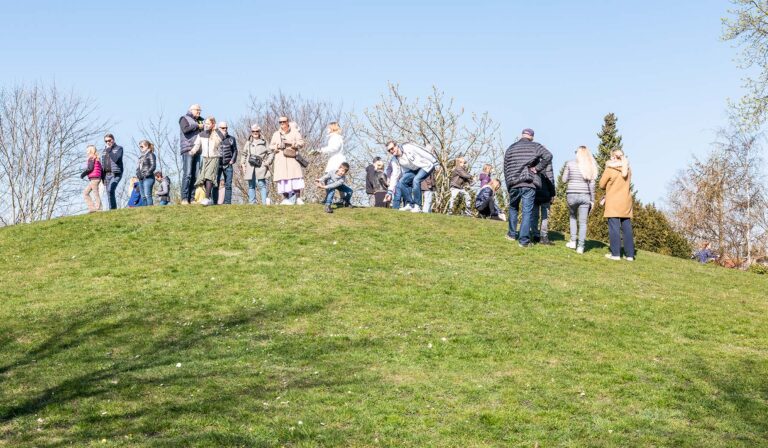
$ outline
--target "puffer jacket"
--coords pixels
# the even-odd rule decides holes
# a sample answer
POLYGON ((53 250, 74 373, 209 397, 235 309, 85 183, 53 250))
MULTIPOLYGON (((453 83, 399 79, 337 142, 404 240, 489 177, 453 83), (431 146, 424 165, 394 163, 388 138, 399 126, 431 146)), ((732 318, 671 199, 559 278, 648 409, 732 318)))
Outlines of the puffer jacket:
POLYGON ((143 180, 154 176, 154 172, 156 168, 156 157, 153 151, 145 152, 139 157, 136 172, 136 176, 139 180, 143 180))
POLYGON ((221 132, 217 130, 217 133, 220 141, 219 146, 219 152, 221 160, 220 162, 222 166, 225 166, 235 162, 237 159, 238 151, 236 139, 230 135, 225 135, 221 132))
POLYGON ((520 176, 524 169, 534 167, 538 173, 544 172, 551 163, 552 159, 552 155, 543 145, 525 138, 521 138, 506 150, 504 160, 504 172, 507 189, 510 190, 514 188, 537 188, 540 183, 540 177, 536 175, 527 176, 520 176))

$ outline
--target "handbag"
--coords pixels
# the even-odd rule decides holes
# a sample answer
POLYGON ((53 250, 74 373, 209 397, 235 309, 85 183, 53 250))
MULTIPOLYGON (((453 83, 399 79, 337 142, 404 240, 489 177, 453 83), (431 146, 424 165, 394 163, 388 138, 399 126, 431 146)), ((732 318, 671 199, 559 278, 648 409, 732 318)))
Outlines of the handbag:
POLYGON ((296 153, 295 158, 298 163, 304 168, 305 168, 309 165, 309 161, 300 154, 298 153, 296 153))
POLYGON ((262 158, 257 155, 253 154, 249 156, 248 161, 249 165, 255 168, 259 168, 261 167, 263 163, 262 158))
POLYGON ((283 150, 283 154, 285 157, 292 158, 296 158, 297 156, 297 150, 292 147, 286 146, 283 150))

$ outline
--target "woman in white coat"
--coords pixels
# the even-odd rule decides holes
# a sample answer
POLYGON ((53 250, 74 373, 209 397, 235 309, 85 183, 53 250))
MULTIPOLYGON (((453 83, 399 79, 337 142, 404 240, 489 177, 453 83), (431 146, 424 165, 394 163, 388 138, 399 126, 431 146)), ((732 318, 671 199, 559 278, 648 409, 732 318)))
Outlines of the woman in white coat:
POLYGON ((337 122, 331 122, 328 126, 328 141, 327 145, 319 150, 320 153, 328 155, 329 159, 324 172, 332 174, 338 170, 342 163, 346 162, 346 158, 343 151, 344 145, 341 128, 337 122))

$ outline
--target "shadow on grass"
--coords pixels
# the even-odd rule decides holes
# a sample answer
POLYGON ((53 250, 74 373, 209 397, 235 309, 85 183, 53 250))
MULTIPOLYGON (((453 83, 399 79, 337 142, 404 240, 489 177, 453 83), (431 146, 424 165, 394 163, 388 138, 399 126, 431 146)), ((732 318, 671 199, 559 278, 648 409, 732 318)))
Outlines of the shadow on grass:
MULTIPOLYGON (((343 360, 345 351, 362 349, 357 342, 318 339, 308 342, 304 335, 293 337, 274 330, 302 318, 321 312, 328 303, 295 304, 284 303, 195 321, 193 325, 155 336, 145 318, 135 313, 116 320, 117 307, 107 305, 73 319, 20 359, 0 367, 3 376, 19 375, 27 391, 12 397, 5 393, 0 394, 4 399, 0 406, 0 429, 18 446, 68 446, 75 440, 139 436, 144 444, 150 439, 155 446, 174 446, 273 445, 278 439, 266 440, 262 434, 257 437, 241 430, 217 433, 217 427, 228 428, 230 421, 243 419, 238 413, 244 397, 250 402, 259 403, 288 390, 344 387, 361 382, 352 364, 342 372, 323 376, 302 374, 301 365, 317 365, 319 357, 332 356, 343 360), (246 336, 248 345, 264 349, 259 354, 250 352, 255 364, 266 359, 279 367, 260 376, 236 370, 235 365, 244 362, 242 354, 232 353, 219 347, 217 338, 226 338, 236 333, 246 336), (24 427, 30 425, 17 420, 29 416, 46 415, 47 410, 63 423, 42 433, 24 427), (127 410, 124 414, 103 416, 83 411, 79 408, 98 406, 98 402, 126 403, 127 410), (73 373, 63 373, 61 381, 54 376, 39 378, 26 370, 58 365, 63 362, 73 373), (104 355, 108 362, 90 352, 82 354, 82 347, 113 347, 121 352, 119 356, 104 355), (188 426, 190 420, 208 421, 207 427, 196 431, 188 426), (169 388, 189 390, 190 396, 167 396, 169 388), (180 360, 199 367, 184 369, 171 368, 180 360), (161 404, 150 404, 142 397, 159 395, 161 404), (217 347, 200 355, 200 347, 217 347), (52 432, 60 436, 48 439, 52 432), (42 388, 37 385, 55 383, 42 388)), ((307 433, 298 431, 284 436, 299 440, 307 433)), ((265 414, 268 409, 250 408, 249 412, 265 414)))
MULTIPOLYGON (((603 249, 608 247, 608 245, 600 241, 590 240, 585 240, 585 251, 595 250, 599 249, 603 249)), ((569 234, 566 239, 566 234, 558 232, 549 231, 549 239, 554 242, 565 242, 571 238, 569 234)))

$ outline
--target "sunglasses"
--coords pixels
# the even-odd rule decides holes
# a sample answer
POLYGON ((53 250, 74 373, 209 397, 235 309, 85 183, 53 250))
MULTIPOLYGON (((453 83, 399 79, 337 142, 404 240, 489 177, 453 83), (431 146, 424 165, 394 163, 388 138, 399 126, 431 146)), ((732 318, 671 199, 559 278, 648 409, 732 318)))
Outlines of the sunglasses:
POLYGON ((228 129, 228 127, 220 127, 220 129, 228 129))
POLYGON ((108 139, 103 142, 107 143, 111 143, 114 141, 110 139, 108 139))
POLYGON ((288 123, 288 121, 279 121, 280 124, 284 124, 288 123))

